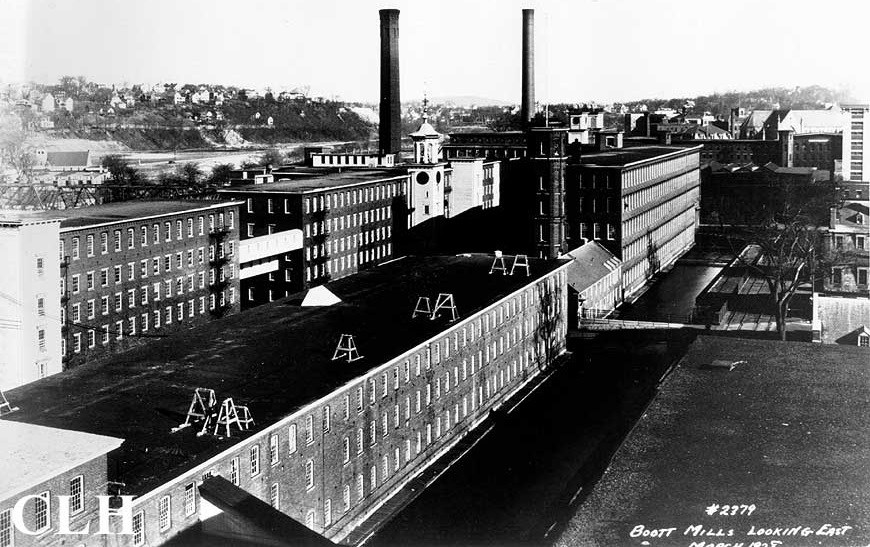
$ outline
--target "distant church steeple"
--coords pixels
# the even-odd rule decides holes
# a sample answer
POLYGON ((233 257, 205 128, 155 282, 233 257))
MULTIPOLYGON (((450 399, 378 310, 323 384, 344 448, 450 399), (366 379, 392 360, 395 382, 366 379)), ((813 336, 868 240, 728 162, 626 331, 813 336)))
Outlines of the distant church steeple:
POLYGON ((423 103, 422 122, 419 128, 416 132, 410 134, 414 147, 414 162, 418 164, 434 164, 439 162, 440 150, 439 142, 441 136, 428 121, 428 98, 424 95, 423 103))

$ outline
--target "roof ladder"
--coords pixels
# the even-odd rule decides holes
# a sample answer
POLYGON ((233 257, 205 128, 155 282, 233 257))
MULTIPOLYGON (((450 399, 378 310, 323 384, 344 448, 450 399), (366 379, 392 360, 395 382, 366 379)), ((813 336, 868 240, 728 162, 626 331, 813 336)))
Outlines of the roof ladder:
POLYGON ((439 310, 450 310, 451 316, 450 322, 455 322, 458 318, 458 312, 454 300, 453 293, 439 293, 438 298, 437 296, 435 307, 430 318, 431 320, 435 320, 439 315, 439 310))
POLYGON ((424 315, 428 316, 432 314, 431 303, 430 298, 422 296, 418 298, 414 311, 412 315, 412 319, 415 318, 419 315, 424 315))
POLYGON ((0 389, 0 416, 6 415, 19 410, 19 407, 12 407, 8 401, 3 391, 0 389))
POLYGON ((222 403, 219 414, 215 426, 214 435, 218 435, 221 427, 225 426, 226 437, 231 437, 231 426, 235 424, 240 431, 248 429, 249 424, 253 422, 247 407, 238 407, 234 403, 232 398, 225 398, 222 403), (239 410, 242 408, 245 419, 244 424, 239 415, 239 410))
POLYGON ((528 256, 524 254, 519 254, 514 257, 512 266, 510 271, 510 275, 513 275, 515 270, 519 267, 520 268, 525 268, 526 273, 528 278, 530 275, 530 269, 529 265, 528 256))
POLYGON ((341 334, 339 342, 332 358, 333 361, 343 358, 346 358, 348 363, 356 361, 362 358, 356 346, 353 336, 349 334, 341 334))
POLYGON ((499 271, 504 275, 508 275, 507 269, 502 252, 497 250, 495 254, 494 258, 489 274, 493 274, 494 272, 499 271))
POLYGON ((211 420, 215 414, 215 408, 217 403, 215 393, 213 389, 205 388, 196 388, 193 395, 186 418, 184 423, 172 429, 171 432, 175 432, 190 426, 194 423, 204 420, 204 424, 198 435, 204 434, 211 420))

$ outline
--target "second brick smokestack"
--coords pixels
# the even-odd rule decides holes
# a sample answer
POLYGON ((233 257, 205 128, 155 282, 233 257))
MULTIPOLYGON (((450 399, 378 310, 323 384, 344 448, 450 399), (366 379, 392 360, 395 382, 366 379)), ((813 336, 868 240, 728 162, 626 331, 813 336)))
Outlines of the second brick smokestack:
POLYGON ((522 93, 521 114, 523 122, 529 122, 535 113, 535 92, 534 69, 534 9, 523 9, 522 36, 522 93))
POLYGON ((399 153, 401 149, 401 118, 400 95, 399 60, 398 42, 399 32, 398 20, 400 11, 396 9, 383 9, 379 11, 380 17, 380 34, 381 50, 380 67, 379 140, 379 146, 381 153, 399 153))

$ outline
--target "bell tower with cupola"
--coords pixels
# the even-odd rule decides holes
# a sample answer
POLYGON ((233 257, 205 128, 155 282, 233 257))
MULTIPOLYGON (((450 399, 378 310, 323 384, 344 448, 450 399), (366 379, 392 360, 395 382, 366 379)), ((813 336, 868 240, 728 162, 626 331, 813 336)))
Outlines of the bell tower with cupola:
POLYGON ((408 135, 412 138, 414 155, 413 162, 407 165, 408 170, 411 177, 411 188, 409 193, 410 217, 410 225, 414 226, 432 218, 444 215, 445 203, 445 187, 447 183, 445 177, 445 168, 447 164, 440 159, 440 142, 441 136, 429 122, 428 107, 428 100, 424 98, 423 105, 422 122, 418 130, 408 135))

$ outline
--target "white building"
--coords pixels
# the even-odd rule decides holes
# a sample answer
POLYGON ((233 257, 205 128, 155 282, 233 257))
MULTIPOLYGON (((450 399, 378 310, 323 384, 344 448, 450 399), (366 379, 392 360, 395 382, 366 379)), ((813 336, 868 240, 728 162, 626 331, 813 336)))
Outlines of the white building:
POLYGON ((563 258, 569 258, 573 261, 568 269, 569 305, 569 313, 576 313, 576 318, 596 318, 609 316, 623 302, 621 261, 597 241, 591 241, 567 253, 563 258))
POLYGON ((41 108, 42 112, 47 113, 53 112, 55 109, 55 98, 51 93, 47 93, 43 98, 41 102, 41 108))
POLYGON ((26 214, 16 218, 0 219, 0 254, 3 258, 3 265, 0 269, 0 352, 0 389, 4 390, 25 384, 61 371, 61 326, 63 322, 59 295, 60 273, 58 248, 60 220, 29 220, 26 214))
POLYGON ((449 215, 454 216, 475 207, 486 209, 499 206, 500 202, 500 161, 488 161, 482 158, 455 158, 450 160, 450 165, 452 172, 450 191, 447 197, 449 208, 449 215))
POLYGON ((864 104, 847 104, 842 106, 846 114, 845 122, 848 126, 844 128, 842 142, 842 175, 844 181, 864 181, 869 180, 864 165, 864 158, 870 155, 870 138, 868 138, 868 124, 870 124, 870 104, 864 104))
POLYGON ((411 176, 408 193, 408 202, 410 209, 410 226, 415 226, 429 219, 444 215, 444 205, 445 187, 449 185, 446 179, 447 163, 440 160, 440 135, 428 121, 428 116, 424 110, 422 123, 418 130, 410 135, 413 142, 414 156, 413 163, 408 165, 408 171, 411 176))

